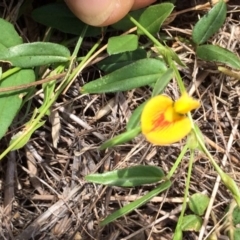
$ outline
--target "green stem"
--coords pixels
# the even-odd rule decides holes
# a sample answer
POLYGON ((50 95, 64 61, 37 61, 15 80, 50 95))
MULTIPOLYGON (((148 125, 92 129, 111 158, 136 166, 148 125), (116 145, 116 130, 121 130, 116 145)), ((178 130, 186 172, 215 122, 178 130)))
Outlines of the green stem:
POLYGON ((182 206, 181 214, 180 214, 176 228, 174 235, 174 240, 178 240, 183 239, 178 237, 182 235, 182 230, 181 230, 184 214, 186 210, 187 206, 187 199, 189 195, 190 180, 191 178, 192 169, 194 156, 194 150, 191 149, 190 153, 190 157, 188 171, 186 185, 184 192, 184 198, 182 206))
POLYGON ((227 188, 229 189, 238 205, 240 208, 240 192, 238 187, 235 181, 227 174, 222 170, 220 166, 216 163, 214 159, 206 147, 201 136, 199 132, 194 125, 191 115, 189 115, 192 125, 192 127, 196 136, 198 143, 201 149, 206 155, 217 172, 220 176, 222 181, 227 188))
POLYGON ((183 157, 187 151, 188 149, 188 145, 186 144, 179 155, 173 166, 169 172, 167 176, 167 179, 171 179, 172 176, 176 170, 181 161, 183 157))
MULTIPOLYGON (((67 73, 64 79, 61 83, 56 90, 56 93, 57 97, 58 97, 71 80, 72 79, 70 73, 73 67, 74 62, 77 56, 77 52, 78 53, 84 37, 87 30, 87 25, 86 25, 81 35, 78 39, 77 43, 73 52, 69 66, 67 73)), ((85 59, 84 59, 81 61, 85 61, 85 59)))
POLYGON ((171 184, 171 181, 167 180, 166 181, 157 186, 156 188, 149 192, 145 195, 138 199, 124 206, 120 209, 114 212, 103 220, 104 221, 100 222, 100 225, 103 226, 115 220, 120 217, 125 215, 140 207, 146 203, 150 201, 150 199, 151 199, 156 196, 160 193, 169 188, 170 188, 171 184))
MULTIPOLYGON (((42 105, 41 111, 38 110, 38 114, 36 118, 32 120, 27 129, 25 133, 15 141, 1 154, 0 155, 0 161, 8 153, 17 145, 23 140, 24 136, 26 136, 41 120, 43 118, 54 103, 65 88, 73 75, 72 73, 69 78, 69 73, 68 75, 66 75, 65 79, 56 91, 53 97, 49 99, 43 107, 42 105)), ((87 29, 87 25, 83 30, 80 36, 77 44, 74 51, 72 59, 73 58, 74 59, 76 57, 77 53, 78 52, 84 37, 87 29)), ((84 62, 85 63, 91 55, 93 51, 92 49, 90 52, 91 54, 88 53, 83 61, 79 64, 82 66, 85 64, 81 63, 84 62)), ((73 62, 72 60, 69 67, 71 70, 71 64, 73 64, 73 62)), ((92 48, 95 50, 96 48, 97 47, 92 48)))
POLYGON ((85 65, 88 60, 96 50, 99 46, 101 42, 101 40, 99 40, 90 50, 81 62, 77 67, 76 70, 75 68, 69 78, 72 79, 82 71, 85 66, 85 65))
POLYGON ((162 49, 165 49, 165 47, 150 33, 137 21, 130 15, 128 15, 129 18, 131 22, 135 24, 139 30, 140 29, 154 44, 162 49))
POLYGON ((178 84, 181 94, 186 91, 185 87, 180 74, 174 62, 171 60, 170 62, 169 60, 169 64, 170 66, 173 70, 175 74, 176 80, 178 84))
POLYGON ((3 79, 8 77, 13 74, 21 70, 21 68, 17 67, 13 67, 15 68, 10 69, 2 74, 0 80, 4 80, 3 79))
POLYGON ((130 21, 136 25, 138 29, 140 29, 153 43, 159 48, 160 52, 162 55, 166 60, 166 61, 173 70, 174 70, 176 79, 180 90, 182 94, 185 90, 185 88, 182 79, 176 66, 173 60, 172 61, 172 56, 168 48, 163 45, 150 33, 137 21, 130 15, 128 15, 130 21))

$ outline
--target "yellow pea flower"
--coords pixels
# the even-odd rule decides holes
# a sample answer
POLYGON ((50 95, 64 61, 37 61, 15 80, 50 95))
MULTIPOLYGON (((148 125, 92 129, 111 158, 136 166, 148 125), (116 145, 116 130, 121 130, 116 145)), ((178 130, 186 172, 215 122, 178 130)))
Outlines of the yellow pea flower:
POLYGON ((190 111, 199 107, 201 102, 190 97, 187 93, 183 93, 183 95, 174 103, 171 98, 165 95, 161 95, 154 97, 148 101, 143 110, 141 117, 141 124, 142 132, 148 141, 154 144, 159 145, 164 145, 171 144, 180 140, 186 136, 191 130, 191 124, 190 119, 185 115, 190 111))

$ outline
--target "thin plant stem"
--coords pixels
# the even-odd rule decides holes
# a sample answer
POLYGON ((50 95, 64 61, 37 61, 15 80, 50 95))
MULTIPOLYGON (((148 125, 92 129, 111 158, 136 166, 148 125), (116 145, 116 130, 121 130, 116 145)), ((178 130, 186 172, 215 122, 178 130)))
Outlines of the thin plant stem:
MULTIPOLYGON (((65 82, 69 82, 68 79, 72 79, 70 73, 72 69, 74 62, 77 56, 77 54, 80 48, 84 37, 81 37, 86 35, 85 34, 87 30, 87 25, 86 25, 82 32, 81 36, 78 39, 77 43, 74 49, 71 59, 67 73, 65 77, 65 80, 63 80, 56 90, 56 92, 62 92, 62 86, 64 86, 64 89, 68 83, 65 82)), ((86 59, 81 60, 83 61, 86 59)))
POLYGON ((160 50, 160 51, 165 58, 166 58, 167 62, 172 69, 174 70, 176 78, 179 88, 182 94, 185 90, 185 88, 182 79, 176 66, 175 65, 175 64, 171 58, 171 54, 166 54, 170 51, 163 45, 150 33, 137 21, 131 16, 129 14, 128 16, 131 22, 133 22, 137 27, 138 28, 154 43, 160 50))
POLYGON ((165 47, 150 33, 137 21, 130 15, 128 15, 129 18, 131 22, 133 22, 137 27, 138 28, 152 41, 155 45, 159 47, 164 49, 165 47))
MULTIPOLYGON (((29 123, 27 128, 25 128, 25 132, 9 146, 4 152, 0 154, 0 161, 7 154, 24 139, 27 135, 31 133, 34 128, 40 123, 42 118, 43 118, 54 103, 62 92, 68 83, 68 81, 63 81, 63 82, 60 87, 56 90, 54 96, 47 101, 45 105, 42 106, 41 111, 37 110, 35 111, 35 115, 29 123)), ((78 52, 86 32, 87 26, 82 32, 82 33, 79 38, 78 44, 76 45, 76 49, 74 50, 74 54, 76 54, 78 52)), ((90 54, 89 54, 85 57, 84 62, 86 62, 87 60, 90 56, 90 54)), ((69 78, 70 77, 66 76, 65 79, 69 78)))
POLYGON ((92 58, 93 54, 99 46, 101 42, 101 40, 98 41, 98 42, 94 44, 94 45, 87 54, 77 67, 73 71, 69 77, 68 85, 67 86, 65 90, 64 89, 64 93, 65 93, 72 82, 87 65, 88 65, 92 58))
POLYGON ((186 91, 185 87, 180 74, 175 64, 172 60, 169 60, 169 64, 170 66, 173 70, 175 74, 176 80, 178 84, 178 86, 180 90, 181 94, 186 91))
POLYGON ((0 80, 4 80, 3 79, 8 77, 13 74, 21 70, 21 68, 17 67, 13 67, 15 68, 10 69, 7 71, 1 74, 1 76, 0 80))
POLYGON ((198 133, 195 130, 196 137, 200 146, 214 167, 217 172, 220 176, 222 181, 225 185, 231 192, 233 196, 239 207, 240 207, 240 192, 238 187, 235 181, 227 174, 222 170, 220 166, 216 163, 214 159, 206 147, 198 133))
POLYGON ((193 163, 194 155, 194 150, 191 149, 190 152, 190 156, 188 170, 187 178, 186 182, 186 186, 184 192, 184 199, 183 201, 181 213, 178 219, 177 225, 176 228, 174 235, 174 240, 180 240, 182 239, 178 237, 182 235, 182 231, 181 228, 185 211, 186 211, 187 205, 187 199, 189 195, 189 191, 191 176, 193 163))
POLYGON ((199 147, 206 155, 217 172, 220 176, 222 181, 228 189, 229 189, 238 205, 240 208, 240 192, 238 187, 235 181, 227 174, 226 174, 216 162, 206 147, 203 141, 201 134, 195 125, 193 121, 192 117, 190 113, 188 113, 188 116, 191 122, 192 128, 195 134, 199 147))
POLYGON ((169 172, 167 176, 167 179, 171 179, 172 176, 176 170, 181 161, 183 157, 187 151, 188 149, 188 145, 186 144, 183 148, 181 152, 178 157, 173 166, 169 172))

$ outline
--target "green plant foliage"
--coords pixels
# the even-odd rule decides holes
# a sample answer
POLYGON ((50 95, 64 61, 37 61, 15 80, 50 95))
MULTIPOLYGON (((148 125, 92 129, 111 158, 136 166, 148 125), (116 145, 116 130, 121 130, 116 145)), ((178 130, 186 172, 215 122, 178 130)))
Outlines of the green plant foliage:
POLYGON ((196 215, 187 215, 183 217, 181 228, 182 228, 182 231, 194 231, 198 232, 200 229, 202 225, 202 218, 196 215))
POLYGON ((173 77, 174 72, 173 71, 170 67, 166 72, 164 72, 162 76, 157 80, 154 86, 152 93, 152 97, 156 96, 163 93, 163 92, 167 86, 170 81, 173 77))
MULTIPOLYGON (((23 96, 25 95, 28 90, 24 89, 24 90, 11 91, 11 92, 4 93, 0 93, 0 139, 2 138, 8 129, 21 106, 23 100, 23 96)), ((2 87, 6 87, 17 86, 22 84, 26 84, 35 81, 35 75, 33 70, 21 70, 7 77, 0 81, 0 90, 1 88, 2 87)))
POLYGON ((153 190, 144 196, 139 199, 136 200, 116 211, 112 214, 110 215, 101 222, 100 223, 101 226, 104 226, 109 223, 115 220, 120 217, 125 215, 140 207, 159 194, 169 188, 170 188, 171 184, 172 183, 168 180, 162 183, 153 190))
POLYGON ((177 53, 174 52, 170 47, 164 46, 156 46, 155 48, 158 50, 159 54, 163 56, 164 60, 167 62, 170 60, 168 59, 172 59, 181 66, 184 67, 186 67, 186 65, 182 62, 177 54, 177 53))
POLYGON ((240 228, 236 228, 235 230, 234 228, 234 231, 233 235, 234 233, 234 238, 230 240, 239 240, 240 238, 240 228))
POLYGON ((194 125, 194 131, 190 131, 192 132, 188 135, 187 142, 187 144, 189 148, 190 149, 194 150, 198 149, 200 151, 204 152, 204 151, 200 145, 198 140, 197 139, 196 132, 197 134, 201 139, 204 143, 204 138, 201 131, 200 131, 199 127, 195 124, 194 125))
POLYGON ((234 226, 238 226, 236 225, 240 224, 240 207, 238 206, 236 206, 233 211, 232 214, 232 219, 234 226))
POLYGON ((132 129, 121 134, 105 142, 100 146, 100 150, 103 150, 107 148, 113 147, 113 146, 125 143, 131 140, 138 135, 141 131, 142 130, 138 127, 132 129))
POLYGON ((98 63, 97 66, 103 71, 107 73, 108 73, 112 72, 116 70, 132 63, 138 60, 143 59, 147 57, 147 54, 145 50, 143 49, 138 49, 134 51, 133 51, 116 54, 113 55, 106 58, 98 63))
POLYGON ((140 120, 142 111, 144 107, 147 102, 144 102, 138 106, 133 112, 127 124, 127 131, 131 130, 132 129, 133 129, 139 125, 140 120))
MULTIPOLYGON (((112 25, 111 26, 116 29, 119 30, 126 31, 136 26, 129 20, 129 16, 125 16, 125 17, 116 23, 112 25)), ((132 11, 128 14, 138 21, 140 17, 144 10, 145 9, 137 9, 139 10, 132 11)))
POLYGON ((13 66, 24 68, 30 68, 35 66, 39 66, 53 63, 58 62, 66 62, 70 60, 70 54, 69 50, 65 47, 61 45, 53 43, 35 42, 34 43, 30 43, 22 44, 12 47, 9 48, 8 51, 0 52, 0 61, 6 62, 10 62, 13 66))
POLYGON ((125 35, 113 37, 109 38, 108 43, 107 50, 108 54, 113 55, 111 54, 116 54, 129 51, 133 51, 137 49, 138 45, 138 38, 136 35, 132 34, 127 34, 129 35, 125 35))
MULTIPOLYGON (((69 9, 64 3, 54 3, 56 4, 52 4, 46 5, 34 10, 32 13, 32 16, 35 21, 40 23, 46 26, 54 28, 59 30, 65 33, 75 34, 76 35, 80 35, 84 28, 85 28, 86 24, 79 20, 69 9)), ((86 33, 86 36, 93 36, 100 35, 101 33, 101 28, 93 27, 89 26, 86 33)))
POLYGON ((225 64, 233 68, 240 69, 240 59, 232 52, 224 48, 218 46, 212 45, 202 45, 198 47, 196 52, 197 56, 198 57, 203 60, 208 61, 217 62, 225 64))
POLYGON ((207 208, 210 200, 208 196, 204 194, 198 193, 194 194, 190 197, 189 205, 189 209, 190 208, 192 212, 200 216, 202 216, 207 208))
POLYGON ((139 166, 135 166, 118 170, 110 171, 105 173, 97 174, 91 174, 85 177, 86 180, 94 183, 113 186, 130 187, 140 186, 144 184, 149 184, 159 182, 164 176, 164 172, 159 168, 154 166, 150 166, 138 165, 139 166))
POLYGON ((14 46, 22 43, 22 39, 18 34, 14 28, 14 27, 12 24, 1 18, 0 19, 0 52, 2 49, 1 45, 2 45, 7 48, 12 47, 14 46))
POLYGON ((44 125, 45 121, 42 121, 38 123, 33 127, 32 128, 31 123, 26 125, 23 131, 22 131, 18 133, 14 136, 12 138, 10 142, 10 146, 11 145, 15 146, 11 149, 12 151, 15 150, 19 149, 26 145, 33 133, 39 128, 44 125), (24 132, 27 130, 27 133, 24 132))
MULTIPOLYGON (((33 82, 35 78, 33 70, 22 70, 18 68, 31 68, 56 63, 69 63, 67 74, 59 86, 54 80, 41 86, 45 96, 41 106, 35 110, 32 117, 12 139, 9 147, 0 154, 1 160, 12 150, 19 149, 27 143, 34 131, 46 123, 41 120, 49 114, 53 105, 78 73, 83 71, 85 67, 89 62, 100 46, 100 39, 83 58, 78 56, 79 50, 83 41, 87 41, 86 36, 96 36, 102 33, 103 28, 89 27, 72 14, 64 2, 60 0, 58 4, 49 4, 35 10, 31 16, 38 22, 66 33, 75 34, 79 37, 72 55, 66 47, 57 44, 37 42, 23 44, 13 25, 0 18, 0 62, 9 62, 15 67, 2 74, 0 68, 0 88, 33 82), (75 58, 79 61, 75 69, 75 58)), ((186 67, 174 50, 154 37, 160 30, 162 24, 169 17, 174 7, 170 2, 151 6, 145 9, 134 11, 112 27, 117 29, 128 30, 132 27, 137 27, 137 34, 145 34, 148 43, 153 43, 156 51, 151 55, 151 45, 147 44, 138 49, 138 36, 133 34, 109 38, 107 50, 111 56, 102 61, 97 65, 108 75, 85 84, 80 93, 103 93, 125 91, 144 86, 153 86, 152 97, 162 93, 169 82, 174 76, 181 93, 185 91, 185 87, 179 71, 179 66, 186 67), (148 55, 144 48, 149 49, 148 55), (159 55, 154 59, 149 57, 159 55)), ((175 239, 181 239, 184 231, 198 231, 202 225, 201 215, 203 215, 209 203, 209 198, 202 194, 195 194, 190 198, 189 207, 195 215, 185 215, 195 149, 198 148, 202 150, 221 177, 222 181, 231 192, 238 205, 240 205, 240 195, 238 187, 232 178, 223 172, 205 146, 200 130, 194 124, 193 119, 189 117, 192 127, 192 134, 167 175, 159 167, 139 165, 100 174, 91 174, 85 177, 87 181, 108 186, 133 187, 161 182, 158 186, 144 196, 126 205, 103 220, 99 225, 103 226, 127 214, 145 204, 151 199, 169 188, 172 184, 168 179, 172 178, 185 154, 190 151, 189 168, 182 210, 176 229, 175 239)), ((196 45, 206 42, 222 25, 226 17, 226 4, 221 0, 212 10, 199 21, 194 28, 192 38, 196 45)), ((23 98, 31 89, 25 89, 0 94, 0 138, 5 135, 14 118, 23 104, 23 98)), ((196 56, 204 60, 222 63, 237 69, 240 69, 240 60, 235 54, 218 46, 204 45, 196 47, 196 56)), ((140 123, 141 114, 146 102, 144 102, 134 111, 127 125, 127 131, 105 142, 100 147, 100 151, 129 141, 140 134, 141 130, 140 123)), ((239 239, 239 230, 237 226, 240 221, 240 209, 232 207, 231 213, 226 215, 226 231, 233 230, 234 239, 239 239)), ((49 76, 53 76, 57 73, 63 73, 66 69, 66 64, 53 65, 54 69, 49 76)), ((116 35, 112 28, 106 28, 112 36, 116 35)), ((69 35, 65 35, 70 43, 76 39, 69 39, 69 35)), ((97 54, 101 53, 106 48, 101 48, 97 54)), ((52 31, 45 36, 49 38, 52 31)), ((39 75, 38 67, 35 71, 39 75)))
POLYGON ((6 47, 0 43, 0 52, 2 52, 0 53, 7 52, 8 48, 7 50, 7 47, 6 47))
POLYGON ((186 66, 180 59, 178 55, 179 54, 177 54, 173 51, 174 50, 169 47, 166 47, 167 53, 167 55, 168 53, 170 57, 178 64, 183 67, 187 67, 186 66))
POLYGON ((198 21, 193 30, 192 36, 193 40, 196 44, 202 44, 206 42, 210 37, 218 31, 223 24, 226 18, 227 11, 227 7, 225 2, 223 1, 219 1, 213 8, 198 21))
POLYGON ((240 220, 240 208, 235 201, 232 201, 227 207, 226 211, 227 211, 226 217, 225 218, 225 222, 223 225, 224 229, 228 234, 229 239, 232 240, 236 240, 240 239, 240 226, 239 228, 240 220))
POLYGON ((176 228, 174 233, 173 240, 182 240, 183 238, 183 233, 180 227, 176 226, 178 227, 176 228))
MULTIPOLYGON (((174 5, 170 3, 161 3, 163 4, 158 4, 148 7, 142 14, 139 20, 139 23, 150 33, 154 35, 158 33, 160 29, 160 28, 163 23, 171 13, 174 7, 174 5)), ((137 30, 138 34, 145 34, 139 29, 137 30)))
MULTIPOLYGON (((155 96, 162 93, 171 79, 172 79, 173 74, 173 70, 172 69, 168 69, 157 81, 154 86, 152 94, 152 96, 155 96)), ((137 107, 132 114, 127 124, 127 129, 128 131, 138 126, 140 121, 142 111, 146 103, 147 102, 144 102, 137 107)))
POLYGON ((99 93, 114 92, 130 90, 139 87, 147 85, 156 82, 160 77, 167 69, 166 65, 160 60, 154 59, 141 59, 129 65, 115 71, 103 77, 91 82, 85 84, 81 90, 82 93, 99 93))

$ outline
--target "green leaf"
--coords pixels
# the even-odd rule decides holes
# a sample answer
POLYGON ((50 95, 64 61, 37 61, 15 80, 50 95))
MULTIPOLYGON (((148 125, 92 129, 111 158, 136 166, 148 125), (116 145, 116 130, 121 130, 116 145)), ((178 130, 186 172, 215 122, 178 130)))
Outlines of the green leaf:
POLYGON ((99 184, 105 185, 112 186, 131 187, 140 186, 144 184, 148 184, 155 183, 159 181, 164 177, 164 172, 159 168, 154 166, 150 166, 138 165, 140 166, 136 166, 108 172, 100 174, 91 174, 85 177, 87 181, 99 184))
MULTIPOLYGON (((126 31, 136 26, 129 20, 129 16, 125 16, 125 17, 116 23, 112 25, 111 26, 116 29, 119 30, 126 31)), ((141 15, 145 9, 141 8, 143 9, 134 10, 136 11, 132 11, 128 14, 131 16, 136 20, 139 21, 139 19, 141 15)))
MULTIPOLYGON (((5 93, 0 93, 0 139, 2 138, 7 131, 13 120, 20 108, 22 103, 22 99, 24 95, 28 90, 24 89, 22 90, 13 91, 5 93)), ((35 75, 33 70, 21 70, 13 74, 8 77, 4 78, 4 80, 0 81, 0 90, 1 88, 2 87, 9 87, 16 86, 29 83, 34 81, 35 79, 35 75)))
POLYGON ((126 52, 118 54, 113 55, 106 58, 98 63, 97 66, 103 71, 108 73, 112 72, 116 70, 132 63, 138 60, 143 59, 147 57, 147 54, 145 50, 143 49, 137 49, 137 50, 129 52, 126 52))
MULTIPOLYGON (((171 13, 174 7, 174 5, 170 3, 161 3, 163 4, 158 4, 148 7, 142 14, 139 20, 139 23, 149 32, 154 35, 158 33, 162 24, 167 18, 171 13)), ((138 34, 145 34, 139 29, 137 30, 138 34)))
POLYGON ((240 238, 240 228, 236 228, 232 231, 234 232, 234 236, 233 240, 239 240, 240 238))
POLYGON ((211 10, 198 21, 193 30, 192 36, 193 40, 196 44, 201 44, 205 42, 218 31, 223 24, 226 18, 227 8, 226 3, 223 1, 219 1, 211 10))
POLYGON ((5 61, 9 62, 14 66, 20 67, 23 68, 30 68, 35 66, 39 66, 47 64, 49 64, 57 62, 64 62, 69 61, 70 57, 70 53, 68 49, 65 47, 61 45, 53 43, 35 42, 34 43, 30 43, 22 44, 9 48, 7 52, 0 52, 0 61, 5 61))
MULTIPOLYGON (((69 9, 66 5, 67 4, 59 3, 54 3, 56 4, 52 4, 46 5, 36 9, 32 12, 32 16, 34 20, 42 24, 59 30, 65 33, 76 34, 74 35, 79 35, 81 34, 83 29, 85 28, 86 24, 79 20, 69 9)), ((88 26, 87 33, 86 31, 86 36, 93 36, 100 35, 101 33, 101 28, 94 27, 88 26)))
POLYGON ((193 215, 187 215, 183 217, 182 224, 182 231, 194 231, 198 232, 200 229, 202 225, 202 220, 199 216, 193 215))
POLYGON ((232 221, 235 227, 236 226, 239 224, 240 224, 240 207, 236 206, 233 211, 232 214, 232 221))
POLYGON ((225 217, 225 221, 224 223, 226 226, 230 226, 227 228, 227 231, 229 239, 234 240, 238 240, 240 236, 240 230, 239 226, 240 222, 240 208, 235 200, 232 200, 230 204, 227 207, 226 211, 227 213, 225 217))
POLYGON ((11 149, 11 151, 19 149, 26 145, 29 140, 30 139, 32 134, 39 128, 44 125, 45 121, 41 121, 43 122, 40 122, 33 127, 32 128, 31 124, 27 124, 23 131, 21 131, 14 136, 13 137, 10 142, 10 145, 14 145, 11 149))
POLYGON ((129 65, 115 71, 105 76, 94 81, 92 81, 84 85, 81 91, 83 93, 100 93, 113 92, 130 90, 139 87, 147 85, 155 82, 167 69, 166 65, 162 61, 155 59, 141 59, 129 65))
POLYGON ((148 102, 146 101, 144 102, 136 108, 129 119, 128 123, 127 124, 127 131, 129 131, 137 127, 139 124, 141 116, 141 114, 145 105, 148 102))
POLYGON ((1 53, 5 52, 6 55, 8 51, 8 48, 4 46, 4 45, 0 43, 0 51, 1 53))
POLYGON ((152 97, 156 96, 162 93, 163 93, 163 92, 168 84, 172 78, 173 77, 173 73, 174 73, 172 69, 171 68, 169 69, 165 72, 163 74, 156 82, 152 92, 152 97))
MULTIPOLYGON (((22 39, 18 34, 14 28, 14 27, 12 24, 1 18, 0 19, 0 45, 2 45, 7 48, 17 45, 22 43, 22 39)), ((1 51, 1 46, 0 49, 1 51)))
POLYGON ((190 198, 189 205, 189 209, 190 207, 191 211, 200 216, 202 216, 207 208, 210 200, 208 196, 204 194, 200 193, 195 193, 197 194, 193 194, 190 198))
POLYGON ((106 141, 100 146, 100 150, 103 150, 107 148, 113 147, 113 146, 125 143, 131 140, 135 137, 141 132, 141 128, 139 127, 138 127, 131 130, 125 132, 111 139, 106 141))
POLYGON ((157 187, 155 189, 148 193, 144 196, 138 199, 131 203, 126 205, 120 209, 116 211, 110 215, 101 222, 100 223, 101 226, 104 226, 109 223, 112 222, 118 218, 127 214, 140 207, 149 201, 154 197, 158 195, 162 192, 167 189, 171 186, 171 182, 168 180, 162 183, 157 187))
POLYGON ((133 34, 128 34, 130 35, 125 35, 113 37, 109 38, 108 43, 107 50, 108 54, 113 55, 111 54, 116 54, 129 51, 133 51, 137 49, 138 45, 138 38, 137 36, 133 34))
POLYGON ((232 52, 224 48, 218 46, 210 45, 204 45, 197 47, 196 53, 199 58, 206 61, 213 61, 223 63, 231 67, 238 69, 240 69, 240 58, 238 57, 232 52))
MULTIPOLYGON (((155 84, 152 94, 152 96, 155 96, 162 93, 171 79, 173 74, 173 70, 172 69, 168 69, 157 81, 155 84)), ((127 129, 128 131, 138 126, 140 121, 142 111, 147 101, 137 107, 132 114, 127 124, 127 129)))

